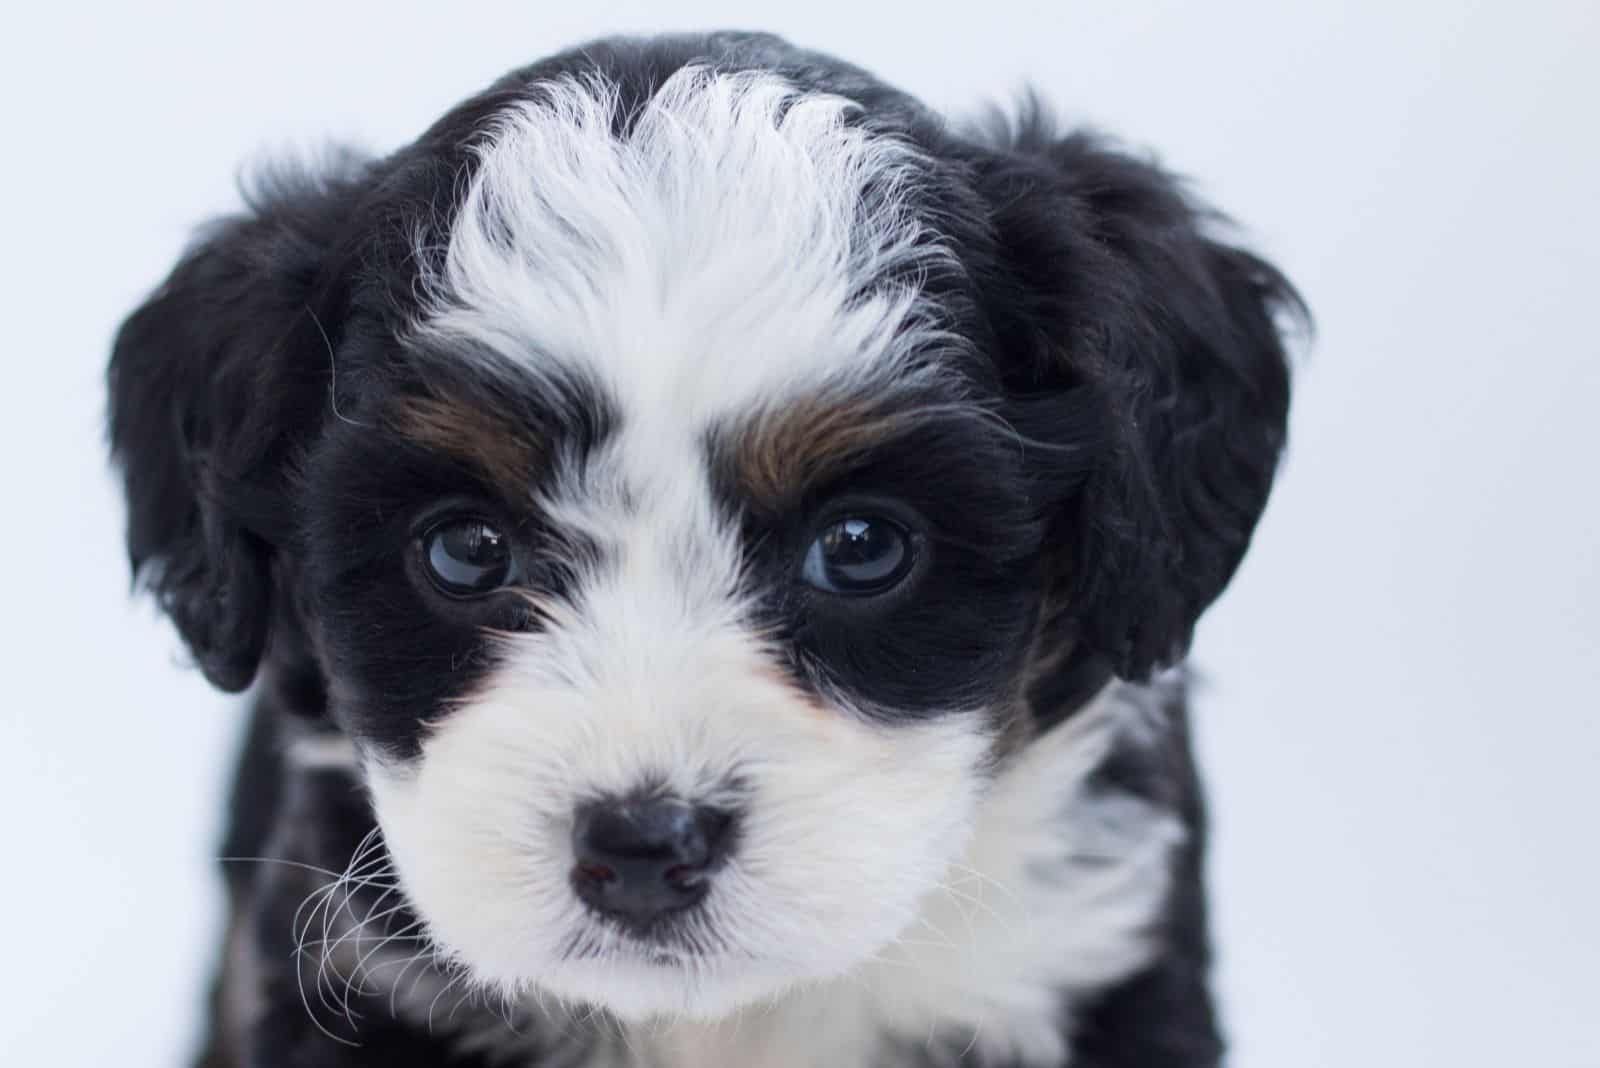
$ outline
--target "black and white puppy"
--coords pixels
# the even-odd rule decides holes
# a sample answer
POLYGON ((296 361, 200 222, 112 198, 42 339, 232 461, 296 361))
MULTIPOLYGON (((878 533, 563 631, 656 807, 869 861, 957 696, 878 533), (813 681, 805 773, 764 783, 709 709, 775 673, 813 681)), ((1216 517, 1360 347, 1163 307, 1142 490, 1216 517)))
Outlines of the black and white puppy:
POLYGON ((1263 507, 1285 434, 1289 379, 1280 331, 1300 303, 1276 269, 1217 237, 1214 217, 1156 166, 1038 115, 957 128, 858 69, 760 34, 603 41, 511 73, 386 159, 339 158, 265 179, 244 214, 216 223, 121 329, 110 365, 111 443, 127 487, 130 557, 216 687, 235 692, 260 679, 227 842, 228 873, 232 918, 214 1001, 207 1065, 1100 1066, 1215 1065, 1222 1049, 1208 992, 1200 805, 1189 753, 1179 664, 1196 619, 1231 578, 1263 507))

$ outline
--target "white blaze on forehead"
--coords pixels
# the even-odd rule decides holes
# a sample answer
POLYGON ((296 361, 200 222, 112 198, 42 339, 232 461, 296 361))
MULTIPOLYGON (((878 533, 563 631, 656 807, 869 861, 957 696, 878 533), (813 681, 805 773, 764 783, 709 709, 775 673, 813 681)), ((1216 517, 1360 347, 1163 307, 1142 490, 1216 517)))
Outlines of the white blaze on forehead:
POLYGON ((420 334, 445 342, 465 341, 534 372, 558 367, 595 377, 622 407, 623 421, 689 428, 820 381, 848 381, 902 367, 907 356, 941 336, 913 281, 920 266, 949 259, 907 209, 904 194, 924 158, 901 140, 847 122, 857 105, 838 96, 798 90, 770 72, 720 73, 689 66, 668 79, 622 132, 616 88, 597 75, 551 81, 533 99, 510 107, 494 123, 451 231, 443 265, 425 274, 420 334))

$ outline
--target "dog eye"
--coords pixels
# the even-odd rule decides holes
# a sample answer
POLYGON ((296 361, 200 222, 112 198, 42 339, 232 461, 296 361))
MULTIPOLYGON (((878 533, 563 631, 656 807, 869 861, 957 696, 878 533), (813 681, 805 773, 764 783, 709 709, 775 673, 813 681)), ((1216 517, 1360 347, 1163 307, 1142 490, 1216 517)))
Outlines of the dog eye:
POLYGON ((452 518, 436 524, 422 538, 423 558, 430 578, 441 591, 453 596, 470 596, 486 593, 505 586, 511 579, 513 559, 509 541, 499 530, 480 518, 452 518))
POLYGON ((801 579, 819 590, 845 596, 869 596, 885 592, 902 581, 910 571, 913 560, 913 548, 908 530, 893 521, 877 516, 851 516, 835 522, 822 531, 809 547, 801 569, 801 579))

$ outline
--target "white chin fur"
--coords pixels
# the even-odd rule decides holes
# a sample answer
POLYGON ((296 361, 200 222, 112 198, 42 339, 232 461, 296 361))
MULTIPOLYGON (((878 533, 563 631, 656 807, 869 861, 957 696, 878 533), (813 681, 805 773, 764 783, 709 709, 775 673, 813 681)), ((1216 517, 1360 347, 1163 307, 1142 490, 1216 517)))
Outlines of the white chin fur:
POLYGON ((708 1017, 778 994, 786 985, 838 976, 892 941, 914 918, 919 900, 959 856, 970 834, 988 739, 975 716, 952 714, 924 724, 878 725, 807 699, 778 678, 752 642, 733 630, 655 629, 648 646, 613 633, 612 666, 567 659, 575 634, 527 635, 485 693, 450 713, 425 742, 421 757, 405 765, 368 764, 368 777, 389 851, 433 938, 478 980, 508 993, 531 991, 596 1004, 628 1018, 660 1014, 708 1017), (695 802, 715 802, 732 780, 741 783, 738 842, 691 927, 703 953, 681 955, 682 965, 647 964, 642 951, 595 920, 570 889, 572 811, 593 796, 626 794, 648 783, 695 802), (653 670, 635 677, 618 649, 639 651, 653 670), (582 678, 586 668, 604 668, 600 677, 582 678))
POLYGON ((806 1064, 871 1063, 881 1040, 954 1036, 996 1063, 1055 1064, 1065 1055, 1063 1026, 1076 1001, 1135 971, 1154 951, 1151 926, 1166 892, 1171 852, 1184 836, 1173 814, 1123 795, 1097 795, 1088 789, 1091 774, 1118 739, 1156 745, 1161 727, 1157 690, 1114 685, 1067 723, 1013 755, 993 781, 978 771, 990 744, 972 717, 955 714, 929 724, 880 727, 799 700, 772 675, 749 674, 741 691, 718 670, 744 643, 690 632, 673 654, 697 647, 701 671, 688 670, 680 698, 619 706, 531 688, 543 659, 528 656, 509 663, 486 693, 443 722, 410 765, 368 764, 369 783, 402 883, 440 945, 477 983, 538 1003, 602 1009, 625 1021, 651 1021, 642 1035, 663 1048, 663 1064, 760 1063, 759 1049, 811 1049, 806 1064), (675 789, 706 781, 734 759, 749 781, 746 836, 709 900, 708 923, 720 948, 713 954, 654 964, 636 947, 602 934, 591 957, 563 960, 562 948, 595 926, 568 888, 567 810, 573 791, 606 790, 648 768, 675 789))
POLYGON ((567 962, 537 987, 536 992, 547 992, 575 1004, 601 1006, 620 1019, 632 1022, 666 1018, 709 1022, 722 1019, 744 1007, 774 999, 794 985, 794 978, 747 962, 716 961, 698 967, 652 964, 619 960, 567 962))

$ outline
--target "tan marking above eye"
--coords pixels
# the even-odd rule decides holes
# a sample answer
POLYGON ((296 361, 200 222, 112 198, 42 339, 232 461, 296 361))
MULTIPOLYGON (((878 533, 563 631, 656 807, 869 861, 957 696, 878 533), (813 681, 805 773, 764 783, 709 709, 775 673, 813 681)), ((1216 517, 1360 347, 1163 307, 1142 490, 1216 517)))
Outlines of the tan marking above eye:
POLYGON ((408 397, 390 408, 386 420, 397 433, 427 448, 449 454, 480 470, 492 483, 514 497, 525 494, 543 460, 545 450, 527 427, 505 415, 447 397, 408 397))
POLYGON ((800 400, 779 411, 765 413, 748 423, 736 439, 736 476, 741 489, 754 500, 775 504, 812 484, 828 472, 902 431, 906 418, 867 401, 814 397, 800 400))

